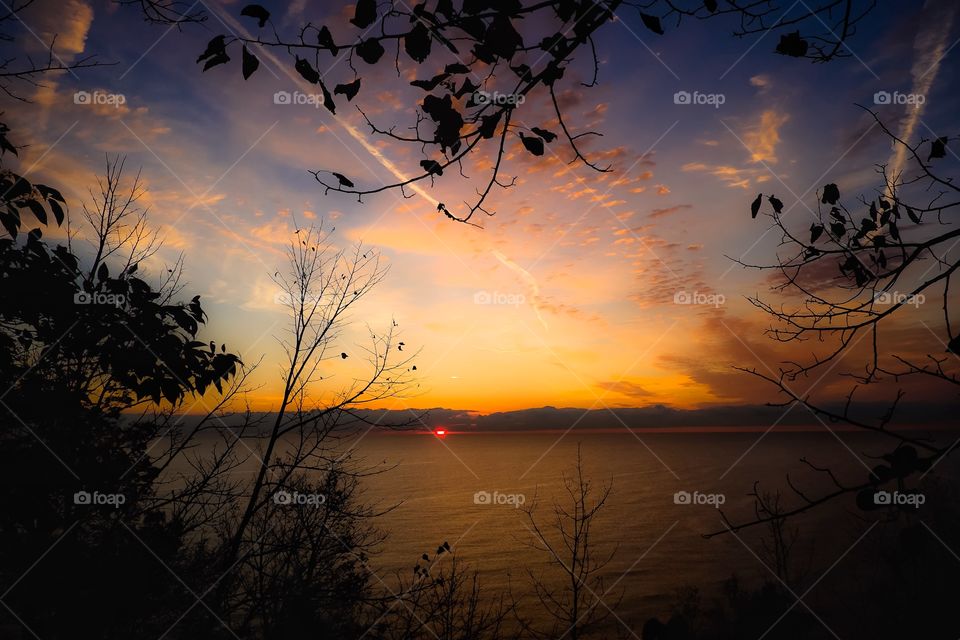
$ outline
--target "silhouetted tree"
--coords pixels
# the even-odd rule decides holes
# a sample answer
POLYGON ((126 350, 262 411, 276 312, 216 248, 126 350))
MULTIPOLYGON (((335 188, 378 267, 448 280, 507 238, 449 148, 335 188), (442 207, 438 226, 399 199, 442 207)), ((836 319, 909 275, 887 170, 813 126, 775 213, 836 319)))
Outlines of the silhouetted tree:
MULTIPOLYGON (((128 418, 121 413, 164 402, 173 405, 212 386, 220 386, 234 377, 240 360, 235 355, 211 349, 196 340, 205 316, 197 296, 189 303, 174 302, 170 280, 157 289, 138 274, 138 267, 149 251, 128 220, 134 214, 137 189, 120 209, 122 161, 108 161, 101 193, 105 197, 86 211, 96 249, 93 260, 74 252, 69 241, 51 248, 39 227, 20 235, 21 215, 31 215, 49 229, 48 211, 59 225, 65 221, 66 202, 57 189, 27 181, 3 166, 0 184, 4 225, 11 236, 0 240, 0 487, 6 507, 0 515, 0 582, 3 586, 4 617, 15 627, 46 638, 116 638, 163 634, 193 599, 170 575, 190 570, 195 557, 181 553, 185 522, 156 505, 158 468, 137 463, 148 457, 157 425, 128 418)), ((2 148, 14 153, 3 128, 2 148)))
MULTIPOLYGON (((821 350, 806 361, 782 363, 778 372, 746 368, 740 369, 773 384, 786 399, 775 407, 799 403, 825 424, 848 425, 888 440, 892 445, 879 464, 860 482, 843 482, 832 470, 802 459, 811 470, 828 478, 834 490, 811 496, 787 477, 796 502, 775 514, 758 512, 756 518, 729 527, 731 531, 802 513, 846 494, 855 493, 857 506, 864 511, 902 511, 912 506, 878 504, 873 494, 885 488, 909 492, 909 479, 923 476, 956 448, 955 443, 938 441, 896 425, 909 426, 909 417, 898 416, 898 404, 905 394, 901 381, 919 379, 947 402, 957 401, 960 388, 960 334, 951 321, 951 281, 960 264, 957 247, 960 231, 952 226, 952 217, 960 207, 960 186, 937 165, 946 161, 949 142, 957 136, 943 136, 911 142, 897 137, 873 111, 867 110, 894 146, 894 153, 904 153, 903 169, 877 164, 880 183, 871 195, 844 199, 839 185, 830 182, 820 189, 815 220, 787 218, 782 200, 768 194, 769 216, 782 238, 777 264, 747 266, 775 273, 774 291, 786 299, 785 304, 773 304, 756 297, 749 300, 774 320, 767 335, 783 344, 814 340, 821 350), (852 382, 843 410, 837 410, 796 387, 814 374, 821 378, 844 358, 859 358, 860 368, 842 373, 852 382), (855 402, 855 393, 893 389, 888 411, 874 419, 864 417, 855 402), (926 328, 918 333, 920 348, 897 340, 893 324, 911 321, 926 328), (923 313, 927 299, 939 301, 941 318, 923 313), (866 360, 855 349, 864 340, 866 360)), ((765 194, 758 194, 750 213, 760 212, 765 194)))
POLYGON ((617 552, 616 546, 599 553, 593 534, 597 516, 604 507, 611 491, 610 484, 596 489, 584 470, 579 446, 573 471, 563 475, 564 496, 553 503, 551 517, 546 521, 538 517, 538 503, 536 498, 522 508, 527 527, 533 535, 531 547, 545 554, 550 571, 547 575, 526 568, 537 600, 550 621, 545 629, 529 623, 523 626, 535 638, 567 638, 574 639, 592 637, 613 615, 622 598, 622 589, 618 589, 616 582, 608 586, 602 573, 617 552))

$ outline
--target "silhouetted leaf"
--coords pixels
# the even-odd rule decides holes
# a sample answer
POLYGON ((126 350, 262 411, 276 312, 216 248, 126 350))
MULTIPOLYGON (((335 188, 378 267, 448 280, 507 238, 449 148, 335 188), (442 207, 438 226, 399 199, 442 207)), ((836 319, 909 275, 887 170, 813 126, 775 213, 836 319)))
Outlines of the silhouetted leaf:
POLYGON ((481 124, 479 128, 481 135, 484 139, 489 139, 494 136, 501 117, 502 112, 499 111, 494 114, 482 117, 481 120, 481 124))
POLYGON ((643 23, 649 30, 659 35, 663 35, 664 33, 659 17, 640 12, 640 16, 643 23))
POLYGON ((240 15, 245 16, 252 17, 258 20, 258 25, 260 28, 264 27, 270 16, 270 13, 263 6, 256 4, 251 4, 246 6, 241 10, 240 15))
POLYGON ((946 145, 948 141, 948 137, 940 137, 931 142, 931 149, 928 158, 928 162, 932 159, 945 157, 946 145))
POLYGON ((381 58, 385 51, 377 39, 371 39, 362 42, 355 48, 355 52, 368 64, 374 64, 381 58))
POLYGON ((242 71, 244 79, 246 80, 258 69, 260 62, 256 56, 249 52, 249 51, 245 44, 242 49, 242 71))
POLYGON ((707 10, 711 13, 715 13, 718 9, 718 5, 717 0, 704 0, 704 5, 707 10))
POLYGON ((830 228, 831 232, 835 237, 839 238, 845 235, 846 231, 846 225, 840 222, 834 222, 830 224, 830 228))
POLYGON ((58 225, 62 225, 65 217, 64 212, 59 202, 55 201, 57 200, 49 199, 48 203, 53 213, 58 225))
POLYGON ((773 195, 770 195, 768 198, 769 203, 770 203, 774 210, 777 214, 781 213, 783 208, 783 203, 773 195))
POLYGON ((550 131, 537 127, 531 127, 531 131, 540 137, 546 142, 549 143, 556 139, 557 135, 550 131))
POLYGON ((824 226, 821 224, 812 224, 810 228, 811 237, 810 242, 811 244, 816 242, 821 236, 824 231, 824 226))
POLYGON ((97 271, 97 278, 100 282, 106 280, 109 276, 109 271, 106 263, 101 263, 97 271))
POLYGON ((807 41, 800 37, 799 31, 795 31, 781 36, 779 43, 776 48, 776 52, 785 55, 793 57, 802 57, 806 55, 809 46, 807 41))
POLYGON ((473 94, 479 87, 476 85, 474 85, 470 78, 465 78, 463 83, 461 87, 455 92, 454 96, 459 99, 463 97, 463 95, 469 94, 473 94))
POLYGON ((751 216, 754 220, 757 216, 759 211, 762 204, 762 193, 760 193, 751 204, 751 216))
POLYGON ((205 50, 197 59, 196 62, 198 63, 204 60, 219 54, 225 54, 225 35, 217 35, 209 41, 205 50))
POLYGON ((449 77, 448 73, 444 72, 435 76, 429 80, 415 80, 410 82, 411 85, 422 89, 426 91, 433 91, 438 85, 449 77))
POLYGON ((33 214, 41 224, 47 225, 47 213, 43 206, 35 200, 25 200, 25 205, 30 209, 33 214))
POLYGON ((911 207, 905 206, 909 219, 916 224, 921 224, 921 219, 911 207))
POLYGON ((506 14, 501 12, 494 17, 486 31, 486 35, 483 42, 485 48, 498 57, 508 60, 513 56, 517 49, 523 46, 522 38, 513 25, 511 20, 506 14))
POLYGON ((353 182, 343 175, 339 173, 335 172, 331 172, 334 177, 336 177, 340 185, 345 187, 352 188, 355 186, 353 182))
POLYGON ((34 185, 44 198, 49 199, 56 200, 62 203, 66 203, 61 193, 57 189, 41 184, 34 185))
POLYGON ((355 16, 349 21, 360 29, 364 29, 375 22, 377 18, 377 11, 376 0, 357 0, 355 8, 355 16))
POLYGON ((312 66, 308 61, 297 56, 295 66, 296 71, 306 80, 312 84, 316 84, 320 82, 320 75, 312 66))
POLYGON ((420 22, 404 37, 404 49, 409 56, 418 63, 424 62, 429 55, 431 50, 431 39, 429 31, 422 22, 420 22))
POLYGON ((337 84, 334 90, 334 94, 342 94, 347 97, 348 101, 352 101, 360 89, 361 79, 357 78, 353 82, 346 84, 337 84))
POLYGON ((204 72, 209 69, 215 66, 226 63, 230 60, 229 56, 224 51, 216 54, 207 59, 202 70, 204 72))
POLYGON ((334 57, 339 53, 339 48, 334 41, 332 35, 327 26, 323 25, 318 31, 317 41, 320 46, 329 49, 334 57))
POLYGON ((442 15, 448 19, 452 18, 454 11, 452 0, 438 0, 436 7, 436 13, 442 15))
POLYGON ((532 76, 530 67, 525 64, 521 64, 514 66, 510 66, 511 70, 515 73, 522 82, 528 82, 532 80, 532 76))
POLYGON ((445 66, 444 72, 448 74, 460 74, 469 73, 470 71, 469 67, 461 63, 452 63, 445 66))
POLYGON ((840 193, 837 184, 831 183, 823 186, 823 193, 821 199, 821 203, 834 205, 840 200, 840 193))
POLYGON ((335 111, 336 107, 332 96, 322 81, 319 82, 323 96, 323 104, 325 108, 335 115, 335 111))
POLYGON ((424 160, 420 162, 420 166, 429 174, 441 176, 443 175, 442 167, 437 161, 431 160, 424 160))
POLYGON ((540 138, 531 136, 530 137, 524 136, 522 132, 518 132, 518 133, 525 148, 532 154, 536 156, 542 156, 544 153, 544 143, 540 138))

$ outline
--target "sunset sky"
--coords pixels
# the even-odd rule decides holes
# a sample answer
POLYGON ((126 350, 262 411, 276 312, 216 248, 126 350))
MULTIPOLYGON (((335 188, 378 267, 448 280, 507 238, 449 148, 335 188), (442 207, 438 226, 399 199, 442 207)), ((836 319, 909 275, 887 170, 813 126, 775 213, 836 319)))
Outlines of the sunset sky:
MULTIPOLYGON (((262 410, 277 402, 282 356, 275 342, 286 319, 270 277, 280 266, 295 227, 325 221, 338 245, 359 241, 381 250, 390 268, 388 277, 354 313, 355 329, 344 336, 343 350, 358 352, 367 323, 375 330, 396 320, 421 375, 418 395, 394 400, 392 407, 446 407, 486 412, 548 405, 587 408, 664 405, 679 407, 761 403, 775 398, 771 388, 731 369, 732 364, 775 372, 778 361, 817 350, 815 346, 783 347, 761 335, 770 322, 744 299, 749 295, 770 295, 767 274, 743 269, 730 259, 772 264, 779 239, 767 218, 750 219, 749 205, 758 192, 777 195, 799 228, 809 228, 821 185, 836 182, 844 194, 873 194, 876 163, 902 163, 860 104, 873 107, 875 91, 924 94, 922 107, 877 106, 889 126, 915 140, 957 123, 957 8, 951 0, 932 1, 906 20, 881 12, 860 24, 848 58, 817 65, 773 53, 775 37, 735 39, 732 23, 687 21, 660 37, 645 29, 636 12, 625 11, 601 32, 599 85, 588 89, 592 63, 582 58, 559 83, 566 118, 573 129, 602 132, 586 140, 591 159, 614 170, 601 175, 570 161, 572 152, 558 140, 536 159, 512 136, 503 170, 518 186, 494 193, 482 230, 449 221, 435 210, 438 200, 457 210, 483 178, 481 156, 464 179, 450 172, 407 200, 393 190, 363 199, 324 191, 307 170, 335 170, 366 187, 418 170, 419 151, 372 135, 353 106, 358 104, 377 124, 410 126, 420 91, 407 85, 411 79, 429 77, 448 60, 428 60, 421 68, 401 56, 399 79, 392 65, 358 66, 364 88, 352 104, 339 96, 337 116, 309 105, 274 104, 274 92, 313 91, 293 70, 292 57, 281 50, 260 50, 261 70, 244 82, 237 61, 202 73, 195 60, 213 34, 254 29, 255 22, 236 18, 243 3, 206 2, 212 16, 205 26, 174 29, 146 24, 137 11, 104 1, 62 0, 55 12, 40 2, 23 12, 24 28, 36 34, 34 55, 53 32, 65 60, 89 54, 115 64, 64 75, 29 92, 32 105, 6 103, 4 118, 22 150, 18 166, 35 180, 62 187, 76 225, 105 155, 126 154, 128 168, 141 167, 149 190, 150 220, 165 242, 146 270, 157 278, 183 252, 188 296, 199 293, 211 320, 202 337, 220 340, 251 364, 263 356, 251 401, 262 410), (124 106, 75 104, 76 91, 123 94, 124 106), (677 91, 723 94, 723 105, 674 104, 677 91), (677 292, 722 296, 722 305, 675 305, 677 292), (477 304, 485 297, 516 304, 477 304)), ((317 2, 266 3, 287 34, 306 21, 329 24, 334 33, 351 33, 349 7, 330 16, 317 2)), ((921 353, 943 351, 935 303, 902 328, 902 348, 921 353)), ((525 125, 557 128, 542 95, 519 114, 525 125)), ((330 363, 331 383, 361 372, 360 358, 330 363)), ((328 57, 330 85, 354 79, 345 59, 328 57)), ((839 397, 849 383, 829 375, 817 389, 839 397)))

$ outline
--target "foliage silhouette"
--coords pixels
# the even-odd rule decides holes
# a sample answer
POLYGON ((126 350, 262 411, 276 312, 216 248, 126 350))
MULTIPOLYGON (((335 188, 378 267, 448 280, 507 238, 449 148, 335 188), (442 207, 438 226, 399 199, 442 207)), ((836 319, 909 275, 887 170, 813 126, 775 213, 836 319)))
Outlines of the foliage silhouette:
MULTIPOLYGON (((451 220, 478 226, 472 219, 477 214, 495 215, 486 202, 494 188, 511 188, 516 181, 501 174, 509 131, 518 132, 523 149, 537 157, 544 154, 548 145, 560 137, 572 155, 571 161, 602 173, 611 169, 589 160, 585 144, 597 131, 576 131, 563 114, 558 94, 564 75, 577 58, 590 56, 595 76, 584 87, 596 86, 599 67, 596 37, 601 28, 634 12, 648 31, 660 38, 687 19, 731 18, 739 23, 733 34, 739 38, 792 28, 776 48, 777 53, 823 62, 849 55, 844 46, 860 21, 875 7, 873 0, 825 0, 812 4, 796 3, 786 9, 769 2, 730 3, 696 0, 656 0, 631 2, 620 0, 551 0, 536 2, 475 0, 423 2, 413 5, 380 5, 374 0, 359 0, 350 22, 357 31, 334 34, 327 25, 303 24, 295 34, 283 35, 265 5, 248 4, 238 12, 257 34, 228 33, 214 36, 198 59, 204 71, 231 62, 230 49, 242 48, 242 73, 246 80, 257 70, 256 49, 273 47, 291 56, 296 74, 321 90, 324 108, 336 115, 336 95, 343 94, 351 102, 364 87, 356 58, 371 66, 385 64, 388 50, 395 49, 394 63, 399 77, 401 54, 418 66, 440 68, 444 71, 409 82, 429 94, 415 104, 417 114, 409 135, 377 124, 357 107, 373 133, 420 150, 420 169, 392 183, 358 187, 355 180, 328 168, 310 171, 327 193, 333 191, 363 196, 394 189, 411 198, 415 183, 433 181, 451 167, 464 175, 464 161, 489 145, 490 169, 460 214, 446 206, 437 209, 451 220), (524 121, 525 103, 539 97, 554 110, 558 132, 524 121), (346 58, 354 77, 331 79, 331 58, 346 58), (505 100, 477 99, 483 95, 505 95, 505 100)), ((164 5, 169 17, 158 20, 161 9, 141 0, 140 5, 148 20, 178 25, 193 21, 185 7, 178 12, 164 5)))

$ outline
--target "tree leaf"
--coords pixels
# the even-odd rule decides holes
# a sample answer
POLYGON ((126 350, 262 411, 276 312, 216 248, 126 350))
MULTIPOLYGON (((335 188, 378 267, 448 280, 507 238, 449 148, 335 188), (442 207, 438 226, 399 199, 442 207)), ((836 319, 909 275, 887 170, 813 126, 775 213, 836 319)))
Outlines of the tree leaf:
POLYGON ((754 220, 757 216, 759 211, 762 204, 762 193, 760 193, 751 204, 751 216, 754 220))
POLYGON ((336 106, 331 94, 330 93, 321 79, 319 82, 324 99, 323 102, 324 107, 330 111, 331 113, 335 115, 336 106))
POLYGON ((355 8, 355 16, 349 21, 360 29, 364 29, 374 23, 377 18, 377 11, 376 0, 357 0, 355 8))
POLYGON ((536 156, 542 156, 544 153, 544 145, 543 140, 538 137, 532 137, 534 136, 527 137, 522 134, 522 132, 518 132, 522 142, 527 151, 536 156))
POLYGON ((426 27, 422 22, 418 22, 416 26, 404 38, 404 48, 406 52, 412 59, 418 63, 423 63, 429 55, 431 50, 431 38, 430 33, 426 27))
POLYGON ((204 72, 209 69, 220 64, 224 64, 230 60, 229 56, 223 51, 212 56, 208 58, 202 70, 204 72))
POLYGON ((242 72, 245 81, 258 69, 260 62, 256 56, 249 51, 245 44, 242 48, 242 72))
POLYGON ((930 153, 928 156, 928 162, 932 159, 945 157, 946 145, 948 141, 948 137, 940 137, 931 142, 931 148, 930 153))
POLYGON ((556 139, 557 135, 551 131, 547 130, 537 127, 531 127, 531 131, 540 137, 546 142, 549 143, 556 139))
POLYGON ((411 85, 422 89, 426 91, 433 91, 438 85, 449 77, 448 73, 444 72, 435 76, 429 80, 415 80, 410 82, 411 85))
POLYGON ((205 50, 196 60, 197 63, 219 54, 225 54, 225 35, 217 35, 209 41, 205 50))
POLYGON ((47 214, 45 209, 38 201, 31 199, 25 201, 25 205, 30 209, 33 214, 41 224, 47 225, 47 214))
POLYGON ((270 13, 263 6, 256 4, 251 4, 246 6, 241 10, 240 15, 245 16, 252 17, 258 20, 258 27, 263 28, 270 16, 270 13))
POLYGON ((809 46, 808 42, 800 37, 799 30, 782 36, 775 50, 778 53, 793 57, 801 57, 805 56, 808 50, 809 46))
POLYGON ((58 225, 62 225, 65 217, 64 212, 62 208, 60 203, 53 199, 49 199, 48 203, 53 213, 58 225))
POLYGON ((442 176, 443 174, 442 166, 437 161, 431 160, 422 160, 419 165, 429 174, 435 175, 442 176))
POLYGON ((313 84, 318 84, 320 81, 320 75, 312 66, 308 61, 297 56, 296 58, 295 69, 304 79, 313 84))
POLYGON ((777 199, 773 194, 768 197, 769 204, 770 203, 774 210, 777 214, 781 213, 783 208, 783 204, 781 200, 777 199))
POLYGON ((344 94, 350 102, 357 95, 361 84, 361 79, 357 78, 353 82, 346 84, 337 84, 334 90, 334 94, 344 94))
POLYGON ((812 224, 810 228, 811 236, 810 243, 812 244, 816 242, 821 236, 824 231, 824 226, 821 224, 812 224))
POLYGON ((352 188, 355 186, 353 182, 343 175, 339 173, 335 172, 331 172, 337 179, 340 185, 345 187, 352 188))
POLYGON ((834 205, 839 201, 840 197, 839 189, 835 183, 831 183, 823 186, 823 193, 821 199, 821 203, 834 205))
POLYGON ((649 30, 659 35, 663 35, 664 33, 659 17, 640 12, 640 16, 643 23, 649 30))
POLYGON ((332 35, 327 26, 324 25, 319 29, 317 38, 319 46, 329 49, 334 57, 339 53, 339 48, 334 41, 332 35))
POLYGON ((356 46, 355 51, 365 62, 372 65, 376 63, 383 55, 385 51, 379 41, 375 39, 371 39, 362 42, 356 46))

